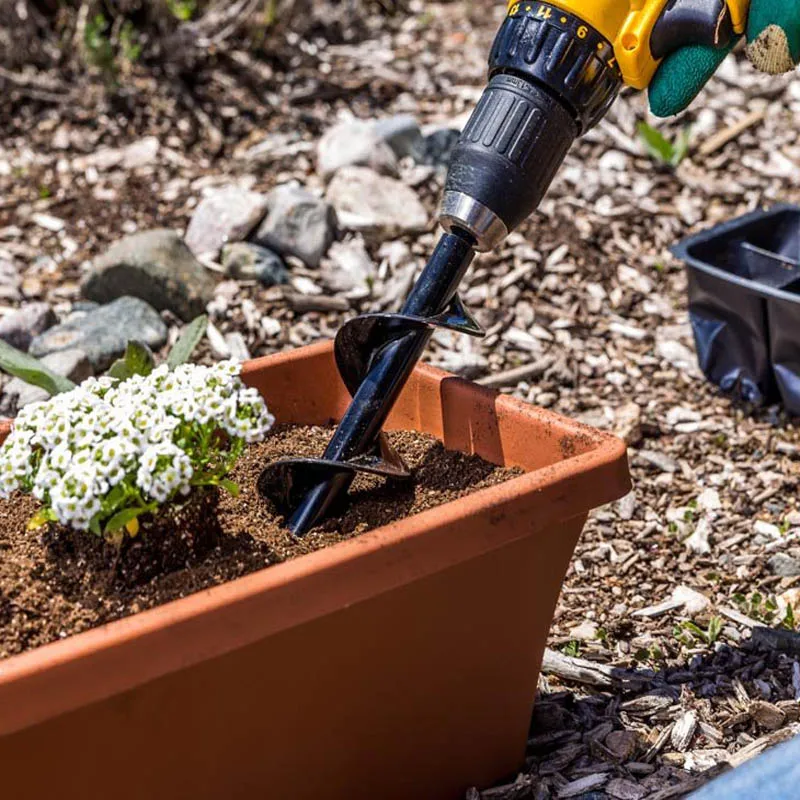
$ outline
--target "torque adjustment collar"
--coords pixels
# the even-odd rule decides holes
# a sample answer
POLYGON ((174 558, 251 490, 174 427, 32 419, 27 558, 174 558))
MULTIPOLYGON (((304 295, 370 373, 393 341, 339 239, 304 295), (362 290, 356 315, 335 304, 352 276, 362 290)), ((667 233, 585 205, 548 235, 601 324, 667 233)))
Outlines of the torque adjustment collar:
POLYGON ((516 3, 511 9, 495 39, 489 58, 489 78, 502 73, 509 73, 534 82, 547 89, 572 112, 582 134, 603 117, 614 100, 622 83, 622 76, 617 66, 612 44, 593 28, 576 16, 545 3, 516 3))

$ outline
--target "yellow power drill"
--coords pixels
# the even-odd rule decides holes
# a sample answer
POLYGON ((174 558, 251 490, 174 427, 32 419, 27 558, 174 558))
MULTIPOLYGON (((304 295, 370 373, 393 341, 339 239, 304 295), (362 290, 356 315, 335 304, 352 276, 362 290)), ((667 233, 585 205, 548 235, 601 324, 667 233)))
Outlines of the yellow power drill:
POLYGON ((266 467, 259 481, 259 490, 285 508, 288 527, 300 537, 320 521, 358 473, 378 474, 394 480, 408 478, 408 471, 381 431, 395 401, 437 326, 477 336, 483 333, 455 293, 476 252, 493 249, 537 207, 574 140, 598 122, 609 109, 623 83, 641 89, 648 86, 661 60, 679 47, 694 44, 724 48, 745 29, 749 0, 576 0, 545 2, 513 2, 491 50, 488 84, 453 153, 441 205, 440 220, 445 232, 399 314, 370 313, 346 322, 336 337, 335 354, 341 376, 353 399, 321 459, 284 459, 266 467))
POLYGON ((641 90, 649 85, 661 60, 678 48, 693 44, 724 48, 745 29, 749 0, 556 0, 552 2, 512 2, 490 54, 490 82, 455 151, 442 205, 442 222, 446 228, 463 227, 475 236, 479 250, 492 249, 537 206, 574 139, 596 124, 608 110, 623 83, 641 90))

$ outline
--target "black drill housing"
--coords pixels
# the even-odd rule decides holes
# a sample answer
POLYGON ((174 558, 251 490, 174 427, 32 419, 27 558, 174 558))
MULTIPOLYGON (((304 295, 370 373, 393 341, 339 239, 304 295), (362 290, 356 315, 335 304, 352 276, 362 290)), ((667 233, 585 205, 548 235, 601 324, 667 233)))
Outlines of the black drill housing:
POLYGON ((453 154, 445 191, 464 194, 493 211, 510 232, 536 209, 575 138, 593 126, 605 114, 615 98, 622 82, 611 44, 582 20, 553 6, 536 2, 514 6, 497 35, 490 55, 489 70, 490 81, 453 154))

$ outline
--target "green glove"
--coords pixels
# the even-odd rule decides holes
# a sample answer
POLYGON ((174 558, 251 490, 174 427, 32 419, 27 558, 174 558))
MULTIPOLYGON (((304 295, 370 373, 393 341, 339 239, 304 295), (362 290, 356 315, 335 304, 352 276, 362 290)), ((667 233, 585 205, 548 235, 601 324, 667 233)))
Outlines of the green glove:
MULTIPOLYGON (((800 0, 752 0, 747 25, 747 55, 757 69, 772 74, 784 73, 793 69, 800 61, 800 0)), ((735 42, 728 47, 719 50, 706 46, 687 46, 676 51, 663 60, 649 88, 649 100, 652 113, 660 117, 672 116, 685 109, 702 89, 734 46, 735 42)))

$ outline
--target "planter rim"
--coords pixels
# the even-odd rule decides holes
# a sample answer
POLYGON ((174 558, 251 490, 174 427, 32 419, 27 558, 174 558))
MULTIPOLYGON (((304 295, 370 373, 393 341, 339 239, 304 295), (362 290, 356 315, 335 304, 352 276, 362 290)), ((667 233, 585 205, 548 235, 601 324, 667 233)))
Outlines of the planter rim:
MULTIPOLYGON (((245 646, 258 639, 375 596, 501 546, 525 535, 536 535, 554 518, 573 518, 622 495, 630 487, 626 445, 616 437, 453 376, 424 364, 415 369, 427 377, 457 381, 476 397, 493 397, 498 410, 533 418, 568 435, 591 441, 592 449, 391 524, 294 559, 0 661, 0 735, 11 733, 186 667, 245 646), (452 527, 477 513, 489 511, 502 519, 524 513, 535 518, 524 533, 513 532, 515 525, 497 525, 491 535, 470 532, 455 539, 452 527), (212 643, 205 641, 210 617, 219 634, 212 643), (242 614, 248 620, 258 619, 258 632, 241 623, 242 614), (69 692, 55 691, 62 680, 72 684, 69 692), (387 584, 385 571, 391 567, 394 582, 387 584), (351 576, 368 576, 355 587, 351 576), (592 482, 579 479, 592 471, 592 482), (134 647, 141 657, 130 659, 134 647), (150 656, 141 658, 142 647, 150 656), (521 498, 529 498, 523 510, 521 498)), ((325 342, 245 362, 242 373, 245 377, 264 368, 330 353, 333 344, 325 342)), ((0 434, 8 432, 10 420, 1 420, 0 434)))

